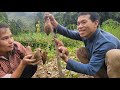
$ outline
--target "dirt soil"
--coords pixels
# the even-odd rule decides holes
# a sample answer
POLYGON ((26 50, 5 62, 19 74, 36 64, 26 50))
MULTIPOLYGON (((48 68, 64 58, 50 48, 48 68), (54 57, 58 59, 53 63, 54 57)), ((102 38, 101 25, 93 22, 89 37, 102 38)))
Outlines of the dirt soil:
MULTIPOLYGON (((55 59, 53 60, 52 60, 48 62, 45 62, 47 63, 43 65, 42 62, 38 65, 38 69, 32 78, 61 78, 59 74, 59 73, 57 65, 57 60, 55 59)), ((62 73, 64 74, 64 78, 94 78, 91 76, 82 74, 67 70, 68 69, 65 69, 66 64, 65 63, 61 61, 62 63, 60 64, 65 66, 61 66, 62 68, 62 73)))

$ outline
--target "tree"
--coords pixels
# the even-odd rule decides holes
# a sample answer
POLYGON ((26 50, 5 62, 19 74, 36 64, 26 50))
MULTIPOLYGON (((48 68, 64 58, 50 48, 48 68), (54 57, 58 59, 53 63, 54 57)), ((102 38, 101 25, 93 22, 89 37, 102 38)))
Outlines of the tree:
POLYGON ((0 23, 8 23, 8 18, 6 12, 0 12, 0 23))
MULTIPOLYGON (((9 24, 11 28, 11 32, 16 35, 17 34, 21 32, 21 29, 20 24, 13 19, 10 21, 9 20, 9 24)), ((18 20, 19 22, 21 21, 19 20, 18 20)))
POLYGON ((117 21, 120 22, 120 12, 98 12, 100 16, 100 25, 105 21, 109 19, 112 19, 117 21))

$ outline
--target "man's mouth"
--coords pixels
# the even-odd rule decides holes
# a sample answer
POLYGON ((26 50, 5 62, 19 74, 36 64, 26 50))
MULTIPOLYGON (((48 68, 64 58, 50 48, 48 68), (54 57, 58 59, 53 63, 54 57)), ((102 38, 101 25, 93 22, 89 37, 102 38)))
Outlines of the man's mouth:
POLYGON ((13 48, 13 45, 11 45, 7 47, 12 48, 13 48))
POLYGON ((79 32, 80 34, 85 33, 85 30, 79 30, 79 32))

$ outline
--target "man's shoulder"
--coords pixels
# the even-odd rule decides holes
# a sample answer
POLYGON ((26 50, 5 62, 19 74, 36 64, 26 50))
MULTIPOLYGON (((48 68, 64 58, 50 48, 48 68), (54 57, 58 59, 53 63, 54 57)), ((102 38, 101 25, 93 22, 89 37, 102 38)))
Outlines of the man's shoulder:
POLYGON ((102 41, 106 40, 105 41, 113 42, 117 40, 118 41, 120 40, 114 35, 113 34, 102 29, 99 29, 100 33, 99 34, 99 39, 102 39, 102 41))
POLYGON ((26 49, 25 48, 20 42, 14 41, 14 50, 16 50, 18 54, 19 54, 21 58, 23 58, 26 52, 26 49))
POLYGON ((14 41, 14 46, 19 49, 24 49, 25 48, 20 42, 16 41, 14 41))
POLYGON ((107 35, 111 34, 103 29, 99 28, 98 30, 99 30, 101 34, 109 34, 107 35))
POLYGON ((100 31, 99 35, 97 35, 96 44, 99 45, 104 45, 110 47, 108 46, 113 46, 115 43, 115 41, 118 42, 120 41, 113 35, 112 34, 101 29, 99 29, 100 31))
POLYGON ((106 37, 115 37, 113 38, 117 37, 115 36, 110 32, 106 31, 103 29, 97 29, 102 33, 100 34, 106 37))

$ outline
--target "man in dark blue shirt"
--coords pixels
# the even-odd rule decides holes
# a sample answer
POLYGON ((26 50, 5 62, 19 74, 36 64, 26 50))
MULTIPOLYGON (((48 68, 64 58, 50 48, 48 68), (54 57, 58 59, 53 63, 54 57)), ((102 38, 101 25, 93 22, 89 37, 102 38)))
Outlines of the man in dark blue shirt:
MULTIPOLYGON (((106 77, 112 78, 116 77, 114 78, 120 77, 120 59, 118 58, 118 54, 120 57, 120 51, 117 49, 120 49, 120 43, 119 39, 114 36, 111 34, 100 29, 98 29, 99 21, 99 17, 98 13, 94 12, 83 12, 79 14, 77 22, 77 27, 78 31, 70 30, 64 27, 59 24, 58 23, 55 19, 53 15, 51 14, 46 15, 47 18, 48 16, 54 28, 57 32, 58 33, 69 38, 77 40, 83 41, 85 45, 85 47, 82 47, 77 50, 77 54, 76 52, 78 59, 82 62, 78 62, 72 59, 70 59, 69 60, 68 55, 60 53, 60 56, 67 64, 66 68, 73 71, 84 74, 91 75, 97 78, 99 77, 102 78, 108 78, 106 77)), ((57 48, 60 50, 60 47, 57 48)))

